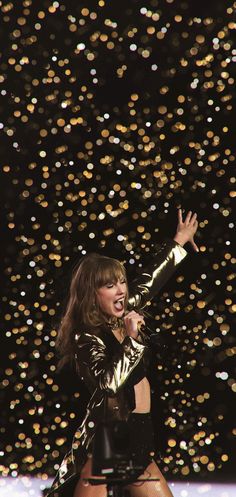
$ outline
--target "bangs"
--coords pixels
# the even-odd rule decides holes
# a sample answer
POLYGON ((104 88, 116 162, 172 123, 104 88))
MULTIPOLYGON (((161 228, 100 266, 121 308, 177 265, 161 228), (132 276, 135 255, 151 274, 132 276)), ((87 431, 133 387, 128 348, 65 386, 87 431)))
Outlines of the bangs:
POLYGON ((95 288, 97 289, 110 283, 116 283, 119 279, 123 279, 123 277, 126 281, 126 274, 125 269, 121 263, 118 260, 114 259, 105 258, 102 260, 100 260, 98 265, 97 266, 97 270, 95 276, 95 288))

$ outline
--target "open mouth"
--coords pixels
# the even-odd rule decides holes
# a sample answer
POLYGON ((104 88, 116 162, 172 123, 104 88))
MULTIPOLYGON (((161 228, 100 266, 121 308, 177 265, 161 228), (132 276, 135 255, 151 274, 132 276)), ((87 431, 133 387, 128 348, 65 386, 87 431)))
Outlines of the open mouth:
POLYGON ((117 311, 123 311, 124 309, 124 298, 121 298, 115 301, 114 302, 114 306, 117 311))

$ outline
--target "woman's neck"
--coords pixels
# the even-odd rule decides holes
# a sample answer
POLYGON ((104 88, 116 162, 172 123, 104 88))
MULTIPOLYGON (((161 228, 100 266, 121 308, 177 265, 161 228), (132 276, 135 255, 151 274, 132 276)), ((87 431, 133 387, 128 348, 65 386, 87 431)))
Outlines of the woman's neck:
POLYGON ((126 335, 124 329, 122 328, 116 328, 118 329, 113 329, 112 332, 116 339, 121 343, 122 343, 126 335))

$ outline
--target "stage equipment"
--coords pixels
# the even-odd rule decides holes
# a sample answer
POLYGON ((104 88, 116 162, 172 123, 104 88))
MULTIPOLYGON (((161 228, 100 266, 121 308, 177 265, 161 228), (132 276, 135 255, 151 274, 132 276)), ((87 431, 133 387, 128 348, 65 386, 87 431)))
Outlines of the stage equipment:
POLYGON ((130 441, 128 425, 125 421, 105 421, 99 424, 95 433, 93 445, 92 478, 86 479, 90 484, 95 485, 107 484, 108 497, 125 497, 127 494, 126 486, 137 481, 141 482, 152 481, 158 481, 158 479, 145 478, 141 479, 137 477, 143 473, 146 468, 139 465, 135 465, 130 448, 130 441), (101 478, 95 478, 99 476, 101 478))

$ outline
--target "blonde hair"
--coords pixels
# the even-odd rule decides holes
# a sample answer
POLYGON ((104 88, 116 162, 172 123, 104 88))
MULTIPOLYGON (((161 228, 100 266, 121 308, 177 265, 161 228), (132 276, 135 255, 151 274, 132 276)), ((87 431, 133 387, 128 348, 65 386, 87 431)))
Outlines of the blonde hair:
MULTIPOLYGON (((88 328, 93 329, 105 324, 108 320, 108 318, 101 309, 98 303, 96 293, 99 288, 111 282, 115 283, 121 278, 126 280, 126 272, 124 267, 121 262, 116 259, 94 253, 92 253, 82 259, 76 266, 73 271, 71 281, 67 306, 59 328, 56 342, 56 346, 60 354, 61 358, 60 364, 61 366, 67 362, 73 360, 74 354, 74 337, 76 333, 79 334, 88 328)), ((127 295, 125 304, 127 304, 127 295)))

